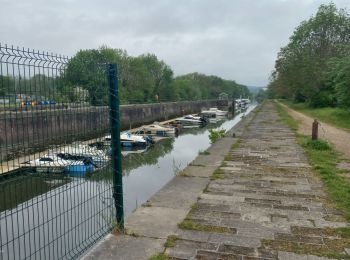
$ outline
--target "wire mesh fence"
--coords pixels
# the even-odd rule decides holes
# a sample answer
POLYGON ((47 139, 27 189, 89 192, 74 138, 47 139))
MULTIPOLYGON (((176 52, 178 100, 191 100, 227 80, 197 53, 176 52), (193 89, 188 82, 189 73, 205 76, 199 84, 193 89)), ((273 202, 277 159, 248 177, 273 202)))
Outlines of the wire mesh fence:
POLYGON ((116 224, 115 215, 115 202, 113 198, 113 176, 112 171, 110 141, 103 138, 110 132, 108 101, 109 96, 106 64, 98 64, 93 61, 87 64, 63 56, 33 50, 16 48, 0 44, 0 163, 0 259, 70 259, 78 257, 105 234, 111 231, 116 224))

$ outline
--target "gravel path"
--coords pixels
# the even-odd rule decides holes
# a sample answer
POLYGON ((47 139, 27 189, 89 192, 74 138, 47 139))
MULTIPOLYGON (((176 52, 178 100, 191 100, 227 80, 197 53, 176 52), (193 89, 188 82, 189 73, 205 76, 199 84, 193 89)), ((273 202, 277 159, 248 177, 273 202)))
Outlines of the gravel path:
MULTIPOLYGON (((335 149, 344 154, 347 159, 350 159, 350 133, 325 123, 320 122, 319 131, 319 137, 326 140, 334 145, 335 149)), ((299 127, 298 131, 303 134, 311 136, 312 128, 312 123, 315 119, 296 111, 283 104, 280 104, 285 108, 286 108, 289 114, 295 119, 299 122, 299 127)))

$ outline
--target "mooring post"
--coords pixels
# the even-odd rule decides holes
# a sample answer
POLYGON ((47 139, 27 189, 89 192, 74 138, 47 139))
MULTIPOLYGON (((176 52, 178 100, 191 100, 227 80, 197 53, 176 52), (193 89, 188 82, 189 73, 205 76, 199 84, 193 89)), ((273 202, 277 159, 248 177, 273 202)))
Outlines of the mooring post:
POLYGON ((119 101, 117 69, 117 64, 109 64, 108 69, 109 95, 109 107, 111 138, 112 159, 113 185, 113 195, 116 211, 116 216, 118 228, 124 229, 124 220, 123 197, 122 172, 121 157, 120 130, 120 120, 119 101))
POLYGON ((315 119, 312 125, 312 140, 317 140, 318 138, 318 128, 319 122, 315 119))

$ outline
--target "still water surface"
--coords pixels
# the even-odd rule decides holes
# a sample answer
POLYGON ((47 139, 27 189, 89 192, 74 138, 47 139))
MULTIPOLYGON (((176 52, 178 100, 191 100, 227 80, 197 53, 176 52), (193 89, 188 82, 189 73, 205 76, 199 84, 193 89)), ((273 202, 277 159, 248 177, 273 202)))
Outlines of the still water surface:
MULTIPOLYGON (((19 176, 7 182, 0 183, 0 244, 0 259, 72 259, 78 256, 112 229, 114 222, 114 202, 112 196, 112 176, 109 169, 86 178, 50 178, 43 176, 19 176)), ((126 216, 152 196, 156 192, 172 179, 176 172, 183 169, 198 155, 199 151, 204 151, 210 146, 209 133, 208 129, 222 129, 229 130, 240 121, 242 114, 238 114, 236 117, 202 128, 185 130, 176 138, 162 140, 142 154, 131 154, 123 158, 123 174, 124 206, 126 216)), ((251 106, 245 113, 248 113, 255 107, 251 106)))

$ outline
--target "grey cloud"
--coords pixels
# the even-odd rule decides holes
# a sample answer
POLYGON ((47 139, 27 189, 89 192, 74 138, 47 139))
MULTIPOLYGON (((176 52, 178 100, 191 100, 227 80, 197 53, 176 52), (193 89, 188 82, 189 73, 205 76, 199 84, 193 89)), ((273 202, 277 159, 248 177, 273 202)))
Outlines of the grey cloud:
MULTIPOLYGON (((316 12, 319 5, 329 1, 313 0, 169 0, 151 0, 115 1, 111 0, 93 1, 53 0, 49 1, 39 0, 20 0, 14 1, 0 0, 0 34, 2 43, 7 43, 71 55, 80 49, 96 48, 104 44, 112 47, 125 49, 132 55, 138 55, 145 52, 154 53, 172 67, 177 75, 195 71, 216 75, 248 85, 266 85, 278 51, 285 44, 295 27, 316 12)), ((336 4, 341 7, 350 9, 350 0, 336 0, 336 4)))

